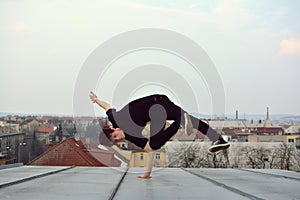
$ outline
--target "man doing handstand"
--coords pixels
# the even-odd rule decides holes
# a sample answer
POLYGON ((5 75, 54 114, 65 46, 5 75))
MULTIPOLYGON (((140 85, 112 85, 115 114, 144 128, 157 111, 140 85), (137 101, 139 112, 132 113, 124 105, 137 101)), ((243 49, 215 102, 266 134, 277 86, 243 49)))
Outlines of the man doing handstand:
POLYGON ((214 143, 208 150, 213 153, 227 149, 230 145, 214 130, 206 123, 195 117, 190 115, 180 107, 176 105, 165 95, 156 94, 137 99, 130 102, 118 111, 107 103, 98 99, 96 95, 92 92, 90 92, 90 98, 92 102, 97 104, 104 109, 113 128, 107 127, 103 127, 103 131, 106 136, 111 142, 115 143, 124 139, 128 140, 149 153, 148 162, 146 168, 146 172, 138 178, 149 178, 152 170, 154 154, 154 151, 160 149, 170 138, 176 134, 181 125, 183 125, 186 133, 190 135, 194 127, 209 138, 214 143), (150 138, 148 139, 142 135, 142 131, 150 121, 150 138), (170 126, 166 127, 165 126, 167 120, 173 120, 173 122, 170 126))

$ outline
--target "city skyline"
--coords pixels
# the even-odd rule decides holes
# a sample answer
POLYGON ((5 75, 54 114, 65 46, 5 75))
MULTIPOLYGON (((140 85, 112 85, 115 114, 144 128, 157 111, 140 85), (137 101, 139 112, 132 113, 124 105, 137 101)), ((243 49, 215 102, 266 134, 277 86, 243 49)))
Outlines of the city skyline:
MULTIPOLYGON (((243 1, 209 1, 201 2, 189 0, 177 2, 169 1, 139 1, 133 0, 104 2, 92 1, 38 1, 26 1, 0 1, 0 54, 0 96, 1 100, 0 112, 25 113, 73 114, 73 95, 76 80, 84 63, 92 52, 100 45, 114 36, 125 32, 143 28, 157 28, 170 30, 186 36, 201 46, 212 60, 222 80, 225 96, 225 115, 233 115, 237 109, 240 114, 258 114, 265 115, 268 106, 271 114, 285 114, 300 115, 299 73, 300 75, 300 26, 298 25, 300 2, 291 0, 282 2, 266 1, 261 2, 243 1)), ((199 102, 201 114, 214 114, 211 108, 211 93, 207 89, 203 80, 196 79, 192 71, 186 70, 190 66, 171 56, 156 52, 140 52, 120 59, 113 67, 127 66, 122 75, 129 73, 133 66, 153 63, 168 66, 188 80, 193 90, 198 86, 199 91, 203 91, 203 99, 199 102)), ((177 103, 181 99, 166 89, 153 86, 132 94, 132 98, 142 94, 162 92, 171 95, 177 103)), ((111 103, 112 97, 108 91, 97 91, 101 87, 97 85, 89 90, 95 90, 100 98, 111 103)), ((87 90, 84 105, 90 103, 87 90)), ((96 115, 103 115, 99 109, 95 108, 96 115)), ((112 105, 119 108, 120 104, 112 105)), ((108 84, 107 90, 111 90, 108 84)), ((111 74, 117 73, 112 70, 111 74)))

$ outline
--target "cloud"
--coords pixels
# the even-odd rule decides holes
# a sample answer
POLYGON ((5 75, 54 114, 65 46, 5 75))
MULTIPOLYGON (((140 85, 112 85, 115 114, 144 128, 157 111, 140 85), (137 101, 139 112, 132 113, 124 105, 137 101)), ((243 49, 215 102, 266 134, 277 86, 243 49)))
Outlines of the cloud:
POLYGON ((216 16, 220 24, 221 24, 226 27, 237 28, 247 25, 257 20, 259 18, 255 14, 248 9, 243 6, 240 2, 237 2, 230 4, 228 2, 222 1, 223 2, 219 2, 213 10, 214 17, 215 16, 216 16))
POLYGON ((278 52, 277 53, 278 56, 293 55, 300 55, 300 39, 284 39, 286 40, 282 40, 280 44, 280 48, 278 52))

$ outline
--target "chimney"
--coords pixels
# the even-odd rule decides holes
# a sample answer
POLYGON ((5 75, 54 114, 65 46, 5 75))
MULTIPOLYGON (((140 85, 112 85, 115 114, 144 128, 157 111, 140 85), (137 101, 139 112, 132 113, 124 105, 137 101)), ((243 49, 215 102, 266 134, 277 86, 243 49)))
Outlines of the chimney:
POLYGON ((236 120, 238 120, 238 110, 236 110, 236 120))
POLYGON ((269 120, 269 107, 267 107, 267 120, 269 120))

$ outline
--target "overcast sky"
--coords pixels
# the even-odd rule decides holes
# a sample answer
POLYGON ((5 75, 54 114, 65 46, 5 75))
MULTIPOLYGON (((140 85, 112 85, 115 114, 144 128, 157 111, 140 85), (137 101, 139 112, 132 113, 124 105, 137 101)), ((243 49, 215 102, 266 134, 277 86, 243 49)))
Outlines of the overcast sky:
MULTIPOLYGON (((213 61, 222 79, 226 98, 226 114, 234 114, 237 109, 240 113, 255 114, 262 114, 266 113, 266 107, 270 107, 271 114, 300 114, 300 28, 299 24, 300 14, 300 1, 294 0, 277 1, 271 0, 257 1, 211 0, 207 1, 191 0, 177 1, 171 0, 159 1, 120 0, 116 1, 70 0, 57 1, 1 0, 0 5, 0 112, 50 113, 73 114, 72 106, 74 86, 82 65, 94 49, 112 37, 124 32, 142 28, 154 28, 167 29, 183 34, 198 43, 206 52, 213 61)), ((203 106, 202 113, 210 114, 211 110, 203 106)), ((100 94, 102 99, 109 100, 104 94, 100 94)), ((157 88, 153 87, 151 92, 156 93, 157 88)), ((136 59, 132 64, 140 62, 136 59)))

